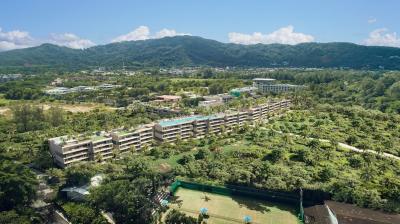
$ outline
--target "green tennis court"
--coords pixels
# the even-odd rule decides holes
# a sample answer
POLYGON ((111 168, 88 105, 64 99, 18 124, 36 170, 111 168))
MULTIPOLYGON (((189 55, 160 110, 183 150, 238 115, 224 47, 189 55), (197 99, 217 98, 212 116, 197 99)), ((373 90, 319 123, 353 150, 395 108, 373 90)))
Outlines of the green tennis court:
POLYGON ((201 208, 207 208, 209 217, 207 224, 225 224, 244 223, 244 216, 250 216, 253 224, 298 224, 299 220, 297 217, 296 209, 283 204, 275 203, 238 196, 233 196, 233 197, 188 189, 180 187, 175 194, 177 200, 170 206, 194 217, 198 217, 201 208))

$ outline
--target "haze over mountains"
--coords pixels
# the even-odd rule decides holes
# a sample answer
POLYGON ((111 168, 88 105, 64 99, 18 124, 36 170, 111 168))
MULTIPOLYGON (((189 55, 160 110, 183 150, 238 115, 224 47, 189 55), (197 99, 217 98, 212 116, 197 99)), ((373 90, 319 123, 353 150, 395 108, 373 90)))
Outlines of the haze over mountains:
POLYGON ((0 66, 4 67, 13 66, 41 66, 71 70, 82 69, 91 67, 102 66, 118 68, 124 64, 129 67, 140 67, 149 66, 160 67, 183 66, 214 66, 223 67, 227 66, 246 67, 250 66, 257 67, 342 67, 358 69, 400 69, 400 48, 356 45, 351 43, 306 43, 294 45, 268 44, 245 45, 224 43, 199 37, 189 36, 176 36, 149 40, 114 43, 96 46, 82 50, 68 48, 50 44, 45 44, 36 47, 0 52, 0 66))

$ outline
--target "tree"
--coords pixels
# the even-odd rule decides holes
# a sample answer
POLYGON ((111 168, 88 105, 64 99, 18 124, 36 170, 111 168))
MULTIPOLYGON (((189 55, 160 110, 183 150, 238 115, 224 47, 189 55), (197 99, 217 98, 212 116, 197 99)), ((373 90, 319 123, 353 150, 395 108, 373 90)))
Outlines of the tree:
POLYGON ((308 144, 307 144, 310 148, 314 150, 318 150, 320 147, 320 141, 316 139, 311 140, 308 144))
POLYGON ((66 212, 69 219, 72 223, 89 224, 107 224, 108 222, 101 215, 101 214, 92 208, 83 204, 79 204, 70 202, 68 203, 67 203, 62 206, 65 212, 66 212))
POLYGON ((208 150, 201 148, 195 155, 195 159, 198 160, 204 159, 207 158, 210 153, 208 150))
POLYGON ((22 206, 28 206, 34 198, 36 193, 37 180, 35 176, 29 169, 22 165, 11 161, 1 161, 0 164, 0 210, 10 210, 22 206))
POLYGON ((50 124, 55 127, 62 125, 65 121, 65 112, 62 108, 58 107, 51 107, 48 111, 48 119, 50 124))
POLYGON ((284 159, 285 155, 285 150, 283 149, 273 149, 269 156, 270 156, 271 160, 271 161, 275 162, 282 161, 280 160, 284 159))
POLYGON ((218 83, 214 83, 210 85, 209 88, 209 93, 212 95, 220 94, 223 93, 224 89, 223 91, 223 87, 222 84, 218 83))
POLYGON ((184 165, 192 161, 194 161, 194 156, 191 154, 187 155, 183 155, 182 157, 178 162, 179 164, 184 165))
POLYGON ((197 219, 187 215, 177 210, 173 209, 167 215, 165 220, 165 224, 198 224, 198 223, 197 219))
POLYGON ((21 104, 23 105, 19 105, 12 107, 13 116, 13 120, 16 125, 19 132, 24 132, 34 130, 42 129, 44 126, 45 117, 44 115, 43 108, 26 104, 21 104))
POLYGON ((30 224, 32 223, 30 217, 22 214, 18 214, 15 210, 11 210, 9 211, 4 211, 0 212, 0 223, 9 224, 15 223, 22 224, 30 224))
POLYGON ((144 177, 139 177, 133 180, 125 179, 113 180, 94 189, 89 196, 91 203, 102 209, 112 212, 114 217, 118 223, 126 223, 130 224, 139 223, 152 223, 156 220, 152 213, 153 209, 155 209, 155 205, 151 199, 153 196, 151 192, 155 192, 154 185, 151 180, 144 177))
POLYGON ((81 186, 88 183, 89 182, 91 177, 93 176, 95 171, 92 170, 84 167, 74 166, 73 166, 66 169, 66 176, 67 182, 65 183, 69 186, 81 186))

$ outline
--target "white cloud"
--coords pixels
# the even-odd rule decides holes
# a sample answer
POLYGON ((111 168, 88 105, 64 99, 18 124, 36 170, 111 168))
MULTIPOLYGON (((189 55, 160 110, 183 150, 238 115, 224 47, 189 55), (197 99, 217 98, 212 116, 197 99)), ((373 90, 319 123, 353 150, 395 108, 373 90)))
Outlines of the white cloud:
POLYGON ((375 18, 370 18, 370 20, 369 18, 367 22, 370 24, 376 23, 377 21, 377 19, 375 18))
POLYGON ((281 28, 271 33, 267 34, 263 34, 259 32, 256 32, 252 34, 247 34, 232 32, 228 34, 229 40, 230 42, 240 44, 245 44, 247 45, 252 44, 256 44, 260 43, 265 44, 277 43, 294 45, 295 44, 307 42, 311 42, 315 39, 313 36, 301 33, 296 33, 293 26, 289 25, 289 26, 281 28))
POLYGON ((96 44, 90 40, 86 39, 83 39, 74 34, 70 33, 65 33, 63 34, 52 34, 51 33, 49 42, 60 46, 65 46, 71 48, 78 49, 82 49, 94 46, 96 44))
POLYGON ((149 39, 150 31, 148 27, 146 26, 139 26, 139 27, 132 31, 124 35, 119 36, 112 40, 112 42, 133 41, 140 40, 144 40, 149 39))
POLYGON ((7 32, 3 32, 1 28, 0 29, 0 51, 3 51, 17 49, 29 47, 34 45, 34 39, 30 36, 28 32, 17 30, 15 30, 7 32))
POLYGON ((364 40, 364 44, 366 45, 383 46, 400 47, 400 38, 397 37, 397 33, 395 32, 389 33, 387 28, 380 28, 382 29, 378 29, 374 30, 370 33, 368 38, 364 40))
POLYGON ((176 31, 172 29, 167 29, 165 28, 159 31, 154 35, 151 35, 150 30, 147 26, 139 26, 139 27, 132 31, 126 34, 116 37, 111 42, 133 41, 139 40, 156 39, 166 37, 178 36, 183 35, 190 35, 192 34, 186 33, 179 33, 176 31))
POLYGON ((83 39, 74 34, 70 33, 58 34, 51 34, 49 39, 41 40, 36 39, 31 37, 29 33, 25 31, 15 30, 7 32, 3 32, 0 27, 0 51, 4 51, 24 48, 36 46, 43 43, 50 43, 77 49, 81 49, 93 46, 96 44, 91 41, 86 39, 83 39))
POLYGON ((192 34, 186 33, 179 33, 172 29, 167 29, 165 28, 156 33, 155 37, 153 38, 159 38, 168 37, 177 36, 190 35, 192 34))

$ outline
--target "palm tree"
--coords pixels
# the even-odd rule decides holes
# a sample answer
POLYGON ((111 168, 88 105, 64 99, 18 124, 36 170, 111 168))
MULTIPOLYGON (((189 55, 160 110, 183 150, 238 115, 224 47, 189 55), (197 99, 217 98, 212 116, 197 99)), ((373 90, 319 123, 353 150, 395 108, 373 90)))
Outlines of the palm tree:
POLYGON ((95 156, 95 161, 100 162, 104 161, 103 160, 103 157, 101 153, 96 153, 95 156))

